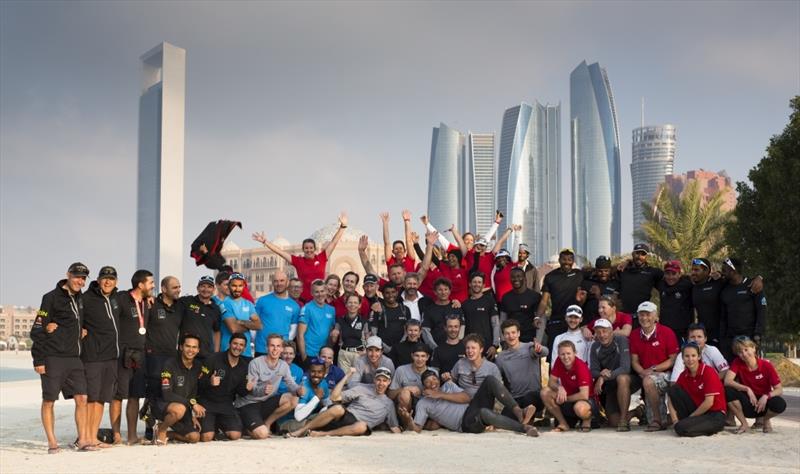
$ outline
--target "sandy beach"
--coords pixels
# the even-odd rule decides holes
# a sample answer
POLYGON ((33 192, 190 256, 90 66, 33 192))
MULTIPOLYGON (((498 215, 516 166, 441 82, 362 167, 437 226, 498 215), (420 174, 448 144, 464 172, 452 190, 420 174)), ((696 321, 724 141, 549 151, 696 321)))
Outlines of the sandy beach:
MULTIPOLYGON (((757 431, 738 436, 728 432, 694 439, 677 438, 672 431, 645 433, 637 426, 629 433, 595 429, 592 433, 550 433, 545 430, 538 439, 505 432, 468 435, 444 431, 400 434, 376 433, 369 437, 221 442, 191 445, 117 447, 97 452, 75 452, 67 448, 57 455, 48 455, 43 431, 39 420, 40 388, 38 379, 0 382, 0 473, 56 472, 115 473, 157 472, 161 473, 212 472, 379 472, 595 472, 735 472, 800 473, 800 423, 779 418, 774 422, 775 432, 767 435, 757 431)), ((58 401, 56 405, 56 429, 62 449, 75 439, 71 401, 58 401)), ((30 353, 0 353, 0 370, 31 368, 30 353)), ((101 426, 108 426, 107 417, 101 426)))

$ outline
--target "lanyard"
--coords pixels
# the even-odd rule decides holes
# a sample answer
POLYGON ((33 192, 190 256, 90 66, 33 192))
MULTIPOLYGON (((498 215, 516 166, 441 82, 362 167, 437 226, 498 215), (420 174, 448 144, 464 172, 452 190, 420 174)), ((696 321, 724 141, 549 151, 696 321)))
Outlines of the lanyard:
POLYGON ((140 332, 141 334, 141 329, 143 329, 145 325, 144 320, 143 314, 142 313, 144 305, 144 300, 139 301, 134 299, 135 303, 136 303, 136 307, 139 323, 140 332), (140 307, 141 304, 141 309, 140 307))

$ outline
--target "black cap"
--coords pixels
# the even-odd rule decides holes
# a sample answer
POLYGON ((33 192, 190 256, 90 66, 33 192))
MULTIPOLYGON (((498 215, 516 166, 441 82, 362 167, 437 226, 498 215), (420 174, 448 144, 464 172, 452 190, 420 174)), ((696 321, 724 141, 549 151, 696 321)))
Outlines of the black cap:
POLYGON ((118 275, 114 267, 110 266, 103 266, 99 271, 97 279, 99 280, 105 278, 117 279, 118 275))
POLYGON ((74 276, 80 276, 85 277, 89 275, 89 270, 87 266, 79 262, 75 262, 69 266, 68 273, 74 276))
POLYGON ((602 255, 598 257, 597 258, 595 262, 595 268, 598 269, 607 269, 611 268, 611 259, 607 256, 602 255))
POLYGON ((379 281, 379 279, 376 275, 372 274, 366 274, 363 280, 363 284, 372 283, 373 283, 377 284, 379 281))
POLYGON ((416 343, 412 348, 411 353, 424 352, 429 354, 429 349, 427 345, 423 343, 416 343))
POLYGON ((649 246, 645 243, 639 243, 634 246, 633 250, 634 254, 636 252, 644 252, 645 254, 649 254, 650 250, 649 246))
POLYGON ((201 276, 198 282, 198 286, 203 284, 207 284, 213 286, 215 285, 215 278, 209 275, 203 275, 205 276, 201 276))

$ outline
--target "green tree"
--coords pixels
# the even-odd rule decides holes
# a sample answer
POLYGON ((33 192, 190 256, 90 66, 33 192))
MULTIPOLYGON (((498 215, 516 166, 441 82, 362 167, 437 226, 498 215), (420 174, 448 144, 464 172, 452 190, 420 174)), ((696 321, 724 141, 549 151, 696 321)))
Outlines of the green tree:
POLYGON ((781 341, 796 343, 800 338, 800 290, 796 273, 800 268, 800 155, 800 96, 795 96, 790 103, 792 111, 787 125, 783 132, 771 138, 766 154, 756 166, 748 172, 749 182, 737 182, 738 197, 734 223, 728 229, 727 240, 732 252, 744 261, 745 272, 750 275, 760 274, 764 277, 765 291, 768 300, 767 329, 769 335, 781 341))
POLYGON ((661 186, 656 197, 652 203, 641 203, 645 219, 640 229, 635 232, 635 237, 650 243, 653 252, 663 259, 668 260, 677 259, 687 266, 694 257, 706 257, 712 260, 720 259, 725 247, 725 227, 731 222, 732 212, 722 210, 724 196, 720 192, 713 196, 706 203, 696 181, 690 181, 681 195, 674 193, 666 186, 661 186))

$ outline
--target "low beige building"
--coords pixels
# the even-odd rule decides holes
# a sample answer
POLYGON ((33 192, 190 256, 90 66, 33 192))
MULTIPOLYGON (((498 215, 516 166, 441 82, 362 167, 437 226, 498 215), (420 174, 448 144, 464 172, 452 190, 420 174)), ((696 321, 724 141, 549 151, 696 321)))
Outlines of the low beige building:
POLYGON ((6 339, 12 336, 19 338, 30 338, 30 331, 36 317, 37 308, 18 306, 6 305, 0 307, 0 339, 6 339))
MULTIPOLYGON (((250 241, 254 246, 250 248, 242 248, 232 241, 227 240, 221 253, 234 270, 242 273, 246 278, 251 292, 255 299, 272 291, 271 279, 275 272, 282 270, 291 276, 296 274, 294 267, 270 250, 255 242, 250 241)), ((327 273, 334 273, 340 276, 349 271, 355 271, 362 280, 365 274, 358 252, 358 240, 365 233, 349 226, 328 260, 327 273)), ((383 243, 371 240, 367 250, 371 264, 384 278, 387 271, 384 260, 383 243)), ((332 224, 316 231, 309 237, 316 241, 319 248, 331 240, 338 229, 338 224, 332 224)), ((292 243, 281 237, 277 237, 272 243, 278 246, 291 255, 302 255, 301 243, 292 243)))

